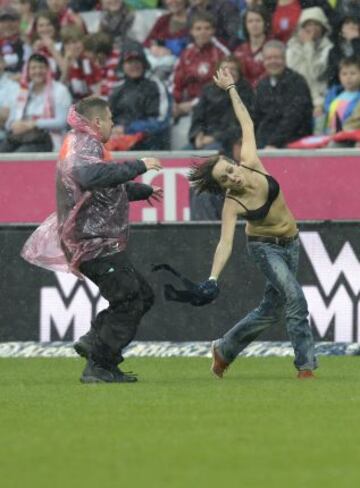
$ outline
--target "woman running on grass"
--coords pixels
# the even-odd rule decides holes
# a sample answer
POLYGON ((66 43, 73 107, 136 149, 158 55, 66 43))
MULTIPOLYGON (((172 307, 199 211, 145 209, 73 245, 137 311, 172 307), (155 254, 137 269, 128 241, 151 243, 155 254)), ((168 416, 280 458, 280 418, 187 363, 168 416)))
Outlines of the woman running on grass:
POLYGON ((308 321, 308 306, 301 287, 296 278, 299 253, 299 244, 298 229, 292 213, 288 208, 278 183, 266 170, 258 158, 253 123, 249 114, 236 90, 234 80, 229 70, 219 70, 214 78, 215 83, 221 88, 229 93, 236 116, 241 126, 243 135, 240 164, 222 155, 209 158, 200 164, 194 166, 190 172, 189 179, 193 187, 200 193, 206 191, 213 193, 225 192, 225 201, 222 214, 221 236, 214 256, 210 278, 200 287, 215 298, 218 292, 217 281, 232 252, 234 233, 238 217, 243 217, 246 221, 247 246, 248 252, 266 278, 265 293, 260 305, 241 320, 221 338, 212 342, 212 372, 221 378, 225 370, 241 351, 265 329, 278 322, 282 314, 285 314, 287 330, 295 352, 294 364, 298 370, 298 378, 314 377, 312 371, 317 367, 312 333, 308 321))

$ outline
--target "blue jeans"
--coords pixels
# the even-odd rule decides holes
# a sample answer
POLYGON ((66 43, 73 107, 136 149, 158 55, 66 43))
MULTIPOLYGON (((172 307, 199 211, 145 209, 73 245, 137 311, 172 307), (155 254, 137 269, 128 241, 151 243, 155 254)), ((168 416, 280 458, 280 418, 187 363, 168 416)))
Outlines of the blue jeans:
POLYGON ((247 247, 250 255, 266 278, 264 297, 259 306, 248 314, 221 338, 215 341, 215 345, 223 359, 229 363, 233 361, 239 353, 265 329, 278 322, 285 313, 287 331, 295 353, 294 366, 300 370, 312 370, 318 366, 314 354, 314 342, 308 319, 308 312, 307 303, 301 287, 296 278, 299 255, 299 238, 283 246, 275 244, 253 241, 248 242, 247 247))

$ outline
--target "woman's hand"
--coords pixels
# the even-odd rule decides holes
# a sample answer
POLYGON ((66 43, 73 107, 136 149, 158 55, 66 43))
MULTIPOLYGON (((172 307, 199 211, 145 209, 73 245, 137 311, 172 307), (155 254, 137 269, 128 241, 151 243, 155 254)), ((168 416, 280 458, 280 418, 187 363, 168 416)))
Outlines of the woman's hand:
POLYGON ((230 85, 234 85, 235 83, 234 79, 230 71, 226 68, 220 68, 216 73, 216 74, 213 78, 214 81, 217 86, 225 91, 230 85))
POLYGON ((153 192, 152 194, 147 200, 150 205, 153 206, 154 202, 159 202, 162 200, 163 196, 163 188, 155 186, 153 186, 153 192))

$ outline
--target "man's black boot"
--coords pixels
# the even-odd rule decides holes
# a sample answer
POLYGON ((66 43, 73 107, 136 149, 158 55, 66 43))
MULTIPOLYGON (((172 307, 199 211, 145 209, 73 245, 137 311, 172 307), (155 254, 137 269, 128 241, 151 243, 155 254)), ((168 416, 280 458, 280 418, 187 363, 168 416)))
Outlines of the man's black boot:
POLYGON ((111 383, 115 382, 115 377, 113 373, 109 370, 104 368, 93 360, 89 359, 87 363, 80 379, 81 383, 111 383))
POLYGON ((137 382, 136 376, 122 372, 120 369, 115 366, 108 369, 97 363, 93 359, 89 359, 84 370, 80 379, 81 382, 89 384, 92 383, 130 383, 137 382))
POLYGON ((135 374, 131 372, 123 372, 118 366, 114 365, 113 367, 112 365, 111 371, 114 376, 116 381, 115 382, 123 383, 124 382, 130 383, 139 381, 138 380, 136 374, 135 374))
POLYGON ((124 359, 122 355, 121 350, 117 353, 113 353, 111 357, 111 366, 110 368, 115 377, 118 382, 134 382, 138 381, 136 375, 131 372, 124 372, 120 369, 118 365, 122 362, 124 361, 124 359))
POLYGON ((89 359, 91 350, 95 340, 96 333, 95 329, 92 324, 91 329, 84 335, 79 338, 76 342, 74 342, 73 346, 75 350, 78 355, 87 359, 89 359))
MULTIPOLYGON (((88 341, 89 347, 87 354, 89 355, 87 364, 80 380, 84 383, 132 383, 137 381, 137 376, 124 373, 116 366, 124 360, 120 352, 116 353, 112 352, 108 345, 103 342, 94 329, 91 329, 90 340, 88 341)), ((86 339, 83 343, 86 343, 86 339)))

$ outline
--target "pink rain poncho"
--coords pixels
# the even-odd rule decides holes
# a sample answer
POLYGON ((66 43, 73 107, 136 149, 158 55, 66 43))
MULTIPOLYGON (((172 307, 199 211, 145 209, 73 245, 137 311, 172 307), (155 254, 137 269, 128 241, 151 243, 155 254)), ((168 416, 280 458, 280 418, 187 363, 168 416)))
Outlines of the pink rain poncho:
POLYGON ((32 264, 54 271, 68 271, 80 276, 79 265, 83 262, 97 257, 122 251, 126 248, 129 230, 128 217, 129 204, 125 184, 88 191, 81 188, 74 176, 76 170, 83 169, 95 164, 106 164, 110 159, 110 154, 105 149, 100 140, 100 136, 91 128, 87 120, 80 115, 71 107, 68 117, 68 122, 73 130, 68 133, 61 148, 57 165, 57 179, 56 183, 57 201, 57 211, 49 216, 34 232, 27 241, 22 249, 21 256, 32 264))

